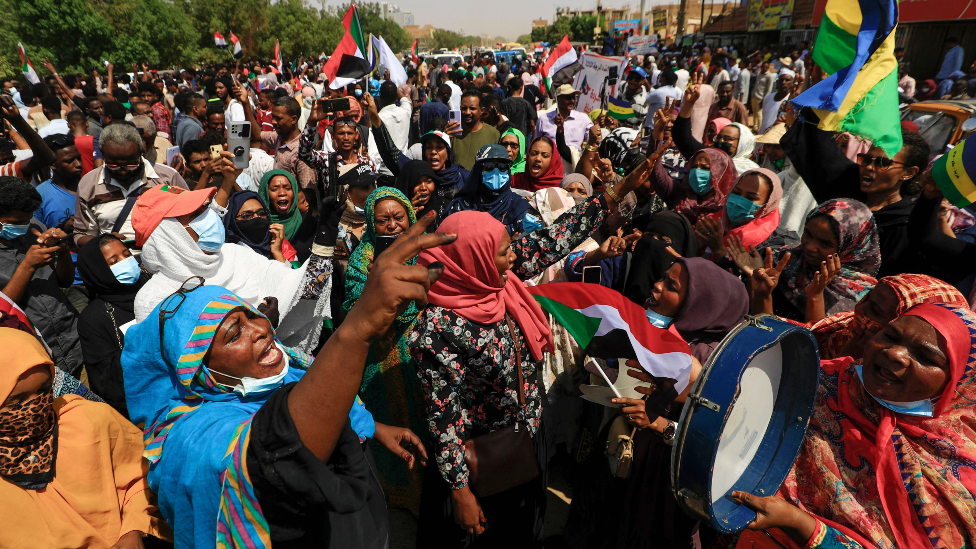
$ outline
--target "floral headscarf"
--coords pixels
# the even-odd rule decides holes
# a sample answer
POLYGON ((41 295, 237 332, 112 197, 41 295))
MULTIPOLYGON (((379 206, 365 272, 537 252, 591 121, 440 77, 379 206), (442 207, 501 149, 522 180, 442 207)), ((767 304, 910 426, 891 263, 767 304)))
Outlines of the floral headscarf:
POLYGON ((697 195, 689 190, 686 198, 677 205, 674 210, 684 215, 694 225, 697 221, 698 217, 722 211, 724 208, 727 196, 734 186, 737 179, 737 171, 729 156, 721 150, 713 148, 706 148, 701 150, 689 160, 688 166, 692 166, 694 158, 702 154, 707 155, 710 161, 711 183, 715 191, 715 195, 703 202, 699 202, 697 195))
MULTIPOLYGON (((828 315, 853 309, 854 305, 877 284, 876 276, 881 262, 877 229, 872 212, 861 202, 851 199, 835 199, 823 203, 807 216, 807 221, 818 216, 828 216, 835 221, 838 228, 838 253, 842 266, 824 293, 824 304, 828 315)), ((801 242, 780 248, 777 258, 788 252, 793 253, 789 263, 782 272, 777 288, 794 305, 801 311, 805 311, 806 299, 805 289, 820 269, 820 265, 806 266, 801 242)))

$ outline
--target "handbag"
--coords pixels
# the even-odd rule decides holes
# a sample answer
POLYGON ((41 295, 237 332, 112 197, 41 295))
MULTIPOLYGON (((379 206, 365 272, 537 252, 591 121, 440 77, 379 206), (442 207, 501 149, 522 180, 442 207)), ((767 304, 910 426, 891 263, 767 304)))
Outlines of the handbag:
MULTIPOLYGON (((468 440, 464 443, 465 459, 469 475, 469 485, 477 497, 486 497, 500 493, 536 478, 540 473, 536 453, 535 444, 526 426, 516 422, 515 424, 468 440)), ((516 348, 516 365, 519 402, 520 408, 524 408, 525 400, 521 354, 521 345, 515 333, 511 319, 506 312, 506 320, 516 348)))
POLYGON ((627 425, 622 416, 618 416, 611 427, 607 444, 607 456, 609 463, 609 468, 612 475, 617 478, 625 479, 629 477, 634 457, 634 446, 633 439, 637 431, 637 427, 632 428, 629 435, 625 434, 627 425), (610 442, 615 440, 615 444, 610 442))

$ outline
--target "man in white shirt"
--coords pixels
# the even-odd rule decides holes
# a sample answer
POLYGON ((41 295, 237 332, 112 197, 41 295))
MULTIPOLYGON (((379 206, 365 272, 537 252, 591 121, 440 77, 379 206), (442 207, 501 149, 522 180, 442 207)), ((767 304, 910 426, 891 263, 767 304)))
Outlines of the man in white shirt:
POLYGON ((690 74, 687 68, 686 62, 682 60, 679 65, 679 69, 674 71, 677 77, 676 84, 674 84, 676 88, 683 92, 685 90, 690 79, 690 74))
POLYGON ((778 78, 776 82, 776 91, 765 96, 762 102, 762 124, 759 131, 760 134, 764 134, 769 128, 775 124, 778 117, 781 104, 789 98, 792 91, 795 75, 794 71, 786 68, 781 68, 778 74, 778 78))
POLYGON ((41 101, 42 113, 51 122, 38 130, 38 135, 42 138, 58 134, 70 134, 71 132, 66 120, 63 119, 61 113, 61 101, 55 96, 50 95, 42 98, 41 101))
POLYGON ((728 72, 729 76, 729 80, 736 83, 741 72, 740 64, 742 60, 738 59, 732 65, 728 72))
POLYGON ((678 76, 675 71, 666 68, 660 73, 659 80, 661 87, 650 90, 645 104, 647 109, 647 115, 643 126, 653 128, 654 124, 654 114, 657 110, 665 107, 667 97, 679 102, 683 96, 683 91, 676 86, 678 76))
POLYGON ((734 69, 738 71, 733 92, 733 98, 747 106, 749 103, 749 94, 752 77, 750 63, 747 58, 742 58, 734 69))
POLYGON ((462 89, 451 79, 460 77, 453 71, 448 72, 446 75, 446 83, 452 90, 452 94, 449 103, 450 110, 460 110, 461 106, 461 97, 463 93, 462 89))
POLYGON ((409 146, 409 139, 410 121, 412 113, 412 107, 409 99, 402 99, 396 85, 391 81, 385 81, 380 87, 380 93, 378 103, 379 109, 379 116, 387 128, 394 143, 399 150, 406 150, 409 146))

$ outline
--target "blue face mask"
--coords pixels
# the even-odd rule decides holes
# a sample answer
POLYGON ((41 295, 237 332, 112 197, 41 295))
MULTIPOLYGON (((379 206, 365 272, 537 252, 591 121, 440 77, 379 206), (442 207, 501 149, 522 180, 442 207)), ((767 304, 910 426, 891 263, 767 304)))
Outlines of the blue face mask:
POLYGON ((755 213, 761 209, 761 206, 742 196, 731 194, 727 199, 726 210, 730 220, 735 225, 740 225, 754 219, 755 213))
MULTIPOLYGON (((927 399, 911 402, 895 402, 887 401, 871 395, 878 403, 892 411, 901 414, 913 416, 930 417, 934 417, 934 406, 932 400, 927 399)), ((863 386, 863 377, 862 373, 863 365, 854 365, 863 386)))
POLYGON ((713 187, 711 183, 711 171, 706 169, 693 168, 688 171, 688 180, 690 188, 698 195, 703 195, 711 191, 713 187))
POLYGON ((0 237, 8 240, 12 240, 24 235, 29 231, 29 225, 0 224, 3 228, 0 231, 0 237))
POLYGON ((673 318, 661 315, 649 309, 648 308, 645 312, 649 322, 654 326, 660 328, 665 329, 669 327, 673 318))
MULTIPOLYGON (((240 382, 233 387, 233 391, 242 397, 257 396, 263 395, 278 389, 283 386, 285 378, 289 371, 289 363, 287 355, 283 354, 284 366, 279 374, 265 378, 257 378, 245 377, 241 378, 222 373, 211 369, 210 372, 215 372, 226 377, 238 380, 240 382)), ((229 388, 229 386, 217 383, 222 387, 229 388)))
POLYGON ((188 227, 194 230, 198 236, 197 244, 203 252, 218 253, 225 240, 225 228, 218 214, 208 207, 202 214, 190 222, 188 227))
POLYGON ((359 89, 357 89, 354 91, 354 95, 357 97, 361 97, 363 94, 363 90, 359 89))
POLYGON ((482 176, 484 185, 490 189, 496 191, 501 189, 505 184, 509 182, 510 174, 506 171, 496 169, 489 172, 483 172, 482 176))
POLYGON ((110 269, 117 280, 121 283, 127 285, 135 284, 140 278, 141 274, 141 270, 138 262, 135 257, 128 257, 111 266, 110 269))
POLYGON ((528 233, 543 228, 542 220, 538 217, 532 214, 526 214, 523 218, 523 231, 521 232, 528 233))

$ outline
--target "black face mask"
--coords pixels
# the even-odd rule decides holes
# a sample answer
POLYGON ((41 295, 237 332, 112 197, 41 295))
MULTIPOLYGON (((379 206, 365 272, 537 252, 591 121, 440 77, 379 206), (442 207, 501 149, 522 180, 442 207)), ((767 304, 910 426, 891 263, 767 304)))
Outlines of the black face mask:
POLYGON ((138 169, 129 171, 124 177, 120 177, 116 172, 106 168, 113 179, 122 185, 128 188, 132 183, 143 178, 145 171, 145 166, 143 163, 138 169))
POLYGON ((732 144, 728 142, 720 141, 716 141, 718 142, 714 142, 713 147, 723 151, 727 154, 731 156, 731 150, 732 144))
POLYGON ((261 244, 269 233, 270 225, 270 219, 257 217, 244 221, 237 221, 236 224, 241 235, 253 244, 261 244))

